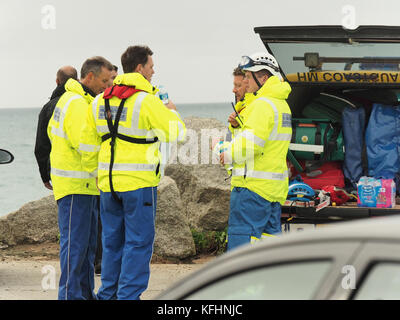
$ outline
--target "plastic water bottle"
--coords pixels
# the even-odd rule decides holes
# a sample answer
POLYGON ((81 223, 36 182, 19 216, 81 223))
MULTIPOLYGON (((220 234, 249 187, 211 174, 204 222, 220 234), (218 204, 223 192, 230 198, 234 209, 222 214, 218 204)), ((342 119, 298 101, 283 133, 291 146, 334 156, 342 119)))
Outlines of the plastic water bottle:
POLYGON ((166 89, 163 85, 160 85, 159 88, 159 97, 161 101, 165 104, 168 104, 169 100, 168 93, 166 89))

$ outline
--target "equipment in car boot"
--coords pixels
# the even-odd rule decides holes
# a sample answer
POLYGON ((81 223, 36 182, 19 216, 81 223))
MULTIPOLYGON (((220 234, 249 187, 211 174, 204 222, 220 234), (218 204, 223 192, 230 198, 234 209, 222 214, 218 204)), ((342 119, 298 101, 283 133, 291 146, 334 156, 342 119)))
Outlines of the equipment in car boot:
POLYGON ((319 168, 325 161, 331 161, 344 160, 344 147, 343 136, 340 123, 335 123, 325 119, 304 119, 292 118, 292 140, 289 148, 297 160, 316 160, 311 167, 305 169, 308 170, 313 170, 319 168))
POLYGON ((399 152, 400 144, 399 140, 400 134, 400 106, 393 106, 378 104, 374 104, 366 131, 365 139, 368 161, 368 176, 376 178, 380 178, 393 179, 400 170, 400 161, 399 152))
POLYGON ((340 122, 342 119, 342 112, 346 107, 357 108, 357 105, 353 102, 345 98, 335 94, 325 93, 320 93, 320 95, 314 99, 307 105, 303 108, 302 115, 306 118, 323 118, 331 120, 333 122, 340 122))
POLYGON ((291 201, 299 201, 308 202, 314 199, 315 195, 314 191, 310 186, 303 182, 302 178, 298 175, 289 183, 289 188, 288 192, 287 199, 291 201))
MULTIPOLYGON (((315 190, 321 190, 325 186, 330 185, 335 186, 339 188, 344 188, 345 184, 341 161, 333 161, 325 163, 317 169, 310 171, 309 170, 301 173, 297 171, 293 170, 292 176, 300 175, 304 183, 305 183, 315 190)), ((304 168, 310 168, 309 163, 312 163, 312 161, 301 161, 300 159, 299 164, 304 168)))
POLYGON ((352 189, 357 189, 357 183, 361 177, 367 172, 367 159, 365 147, 365 142, 366 116, 364 108, 355 109, 351 107, 347 107, 343 110, 342 119, 343 134, 345 150, 343 166, 343 172, 345 177, 351 185, 352 189))
POLYGON ((329 194, 332 205, 336 205, 337 206, 341 205, 354 198, 358 198, 356 197, 350 193, 349 193, 343 189, 337 187, 332 185, 324 186, 324 187, 321 189, 329 194))

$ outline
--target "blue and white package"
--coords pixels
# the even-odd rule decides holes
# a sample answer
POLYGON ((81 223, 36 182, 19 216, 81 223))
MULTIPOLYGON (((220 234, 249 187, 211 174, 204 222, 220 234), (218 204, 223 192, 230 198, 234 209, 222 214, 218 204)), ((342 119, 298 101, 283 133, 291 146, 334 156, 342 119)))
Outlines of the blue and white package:
POLYGON ((368 177, 362 176, 357 185, 358 192, 358 196, 357 203, 359 207, 370 207, 387 208, 391 208, 395 206, 396 186, 392 179, 376 179, 372 177, 368 177))
POLYGON ((357 205, 360 207, 376 207, 377 202, 377 198, 380 188, 379 182, 375 179, 371 177, 368 177, 364 176, 362 177, 361 177, 357 185, 358 197, 357 201, 357 205))

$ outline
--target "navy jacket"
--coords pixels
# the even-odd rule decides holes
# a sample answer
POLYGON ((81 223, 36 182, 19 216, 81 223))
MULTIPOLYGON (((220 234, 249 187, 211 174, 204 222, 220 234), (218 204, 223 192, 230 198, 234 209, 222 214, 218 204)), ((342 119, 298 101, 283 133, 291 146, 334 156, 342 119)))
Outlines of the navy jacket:
POLYGON ((48 103, 45 104, 39 114, 36 138, 35 149, 34 153, 39 167, 41 178, 44 183, 50 181, 50 160, 49 160, 51 148, 51 143, 47 134, 47 127, 56 105, 59 99, 65 91, 64 85, 60 85, 54 90, 48 103))

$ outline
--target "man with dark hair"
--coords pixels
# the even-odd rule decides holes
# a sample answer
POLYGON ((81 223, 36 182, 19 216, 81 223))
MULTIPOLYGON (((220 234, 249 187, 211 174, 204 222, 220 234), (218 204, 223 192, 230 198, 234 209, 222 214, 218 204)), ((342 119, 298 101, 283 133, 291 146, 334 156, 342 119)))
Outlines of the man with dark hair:
POLYGON ((39 114, 36 137, 35 150, 34 152, 39 168, 40 175, 45 187, 52 191, 52 186, 50 180, 50 163, 49 159, 51 147, 51 144, 47 134, 47 127, 56 105, 60 97, 65 91, 64 85, 70 77, 71 78, 77 80, 77 70, 71 66, 63 66, 57 71, 56 78, 56 82, 57 86, 50 97, 50 101, 44 105, 39 114))
POLYGON ((94 299, 94 262, 97 234, 98 208, 98 197, 99 193, 96 183, 96 177, 82 170, 81 155, 79 149, 81 132, 85 119, 87 109, 91 109, 91 103, 96 95, 104 91, 111 76, 112 64, 102 57, 93 57, 85 61, 81 70, 81 82, 71 79, 66 82, 65 87, 66 92, 60 97, 48 126, 48 134, 52 144, 50 156, 51 172, 51 179, 53 186, 54 196, 58 206, 58 221, 60 233, 60 259, 61 273, 58 298, 61 300, 94 299))
POLYGON ((113 65, 109 61, 102 57, 96 56, 86 60, 81 69, 81 79, 88 79, 86 80, 82 80, 82 83, 86 82, 91 83, 91 89, 96 95, 104 91, 107 87, 111 73, 113 69, 113 65), (104 69, 105 70, 109 71, 110 75, 109 76, 107 71, 101 79, 100 75, 104 69))
POLYGON ((140 295, 147 287, 150 274, 150 265, 155 234, 155 222, 157 191, 157 186, 160 180, 160 157, 159 148, 160 142, 182 141, 186 131, 184 124, 171 101, 165 106, 155 94, 158 90, 151 85, 151 79, 154 74, 152 52, 148 47, 134 46, 128 48, 122 56, 121 61, 125 73, 116 77, 113 87, 109 88, 93 102, 93 108, 87 110, 86 122, 81 135, 82 168, 89 173, 97 173, 100 192, 100 209, 103 231, 102 235, 103 253, 101 276, 102 284, 97 294, 98 299, 140 299, 140 295))
POLYGON ((128 73, 132 72, 138 67, 142 69, 146 64, 153 54, 152 50, 146 46, 129 46, 126 50, 121 57, 121 62, 123 69, 124 73, 128 73))

